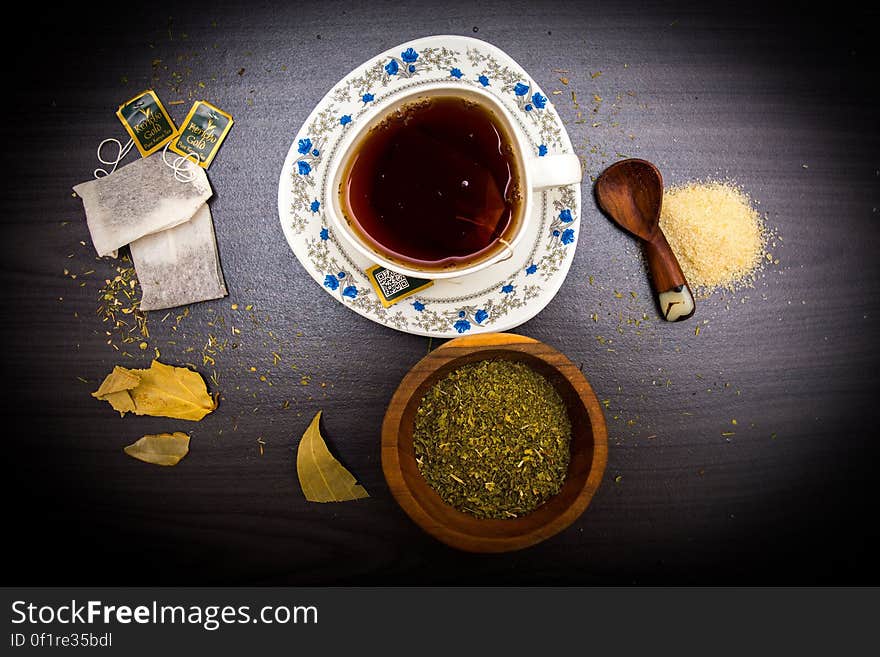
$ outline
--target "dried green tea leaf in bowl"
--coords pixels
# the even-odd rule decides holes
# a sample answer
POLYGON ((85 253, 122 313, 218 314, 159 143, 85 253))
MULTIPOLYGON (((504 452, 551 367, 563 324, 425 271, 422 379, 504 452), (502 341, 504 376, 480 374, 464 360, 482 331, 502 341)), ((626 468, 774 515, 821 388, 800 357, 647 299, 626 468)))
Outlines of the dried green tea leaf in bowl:
POLYGON ((460 367, 447 375, 426 392, 417 410, 413 433, 414 452, 419 470, 427 482, 447 504, 479 518, 517 518, 532 511, 560 491, 566 476, 570 459, 571 426, 565 403, 549 381, 524 363, 508 360, 485 360, 460 367))

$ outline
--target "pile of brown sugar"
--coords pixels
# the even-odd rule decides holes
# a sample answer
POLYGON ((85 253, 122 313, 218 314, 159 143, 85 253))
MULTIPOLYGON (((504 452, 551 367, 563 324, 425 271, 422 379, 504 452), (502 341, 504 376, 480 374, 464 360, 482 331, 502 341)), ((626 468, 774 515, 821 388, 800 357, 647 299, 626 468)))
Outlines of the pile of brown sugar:
POLYGON ((670 187, 665 190, 660 219, 660 225, 691 287, 706 292, 721 289, 735 290, 752 284, 766 257, 765 251, 768 234, 760 215, 745 192, 731 182, 709 181, 670 187))

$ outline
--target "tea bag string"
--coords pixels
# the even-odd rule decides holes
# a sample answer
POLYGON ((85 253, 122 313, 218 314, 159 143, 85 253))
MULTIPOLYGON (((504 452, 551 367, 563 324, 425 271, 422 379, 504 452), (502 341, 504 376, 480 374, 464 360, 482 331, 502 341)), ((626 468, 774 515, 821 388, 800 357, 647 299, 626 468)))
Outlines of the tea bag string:
POLYGON ((498 263, 503 262, 508 260, 513 257, 514 252, 512 247, 508 241, 502 237, 497 240, 502 243, 506 248, 507 255, 499 260, 498 263))
POLYGON ((94 170, 93 174, 96 179, 107 176, 113 173, 122 159, 126 156, 131 149, 134 143, 131 139, 123 146, 121 142, 114 138, 110 138, 102 140, 97 149, 97 158, 101 164, 107 165, 113 167, 108 171, 100 167, 94 170), (116 144, 117 152, 115 159, 105 160, 102 156, 102 152, 106 144, 116 144))
POLYGON ((193 166, 186 164, 189 162, 198 167, 199 157, 197 154, 190 152, 185 155, 178 155, 173 161, 169 162, 167 158, 169 143, 163 148, 162 158, 165 165, 171 168, 174 172, 175 179, 181 182, 190 182, 196 178, 196 172, 193 166))
MULTIPOLYGON (((131 139, 124 145, 118 140, 114 138, 103 139, 97 149, 97 158, 100 163, 111 167, 109 171, 100 167, 96 168, 93 173, 95 178, 102 178, 114 173, 120 163, 130 151, 135 142, 131 139), (115 159, 103 159, 102 154, 106 144, 115 144, 117 150, 115 159)), ((175 179, 180 182, 192 182, 197 174, 187 162, 198 165, 198 154, 190 153, 184 156, 178 155, 172 161, 167 160, 169 143, 164 146, 162 155, 163 163, 173 171, 175 179)))

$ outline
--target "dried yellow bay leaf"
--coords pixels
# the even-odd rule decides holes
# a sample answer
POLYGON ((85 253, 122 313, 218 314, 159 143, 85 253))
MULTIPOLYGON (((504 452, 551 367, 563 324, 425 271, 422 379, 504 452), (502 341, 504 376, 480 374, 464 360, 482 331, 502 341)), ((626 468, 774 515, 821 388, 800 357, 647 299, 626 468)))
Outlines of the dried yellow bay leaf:
POLYGON ((115 366, 112 372, 107 376, 98 390, 91 394, 98 399, 108 401, 115 410, 119 411, 123 417, 126 412, 135 411, 135 406, 128 391, 136 386, 140 381, 139 377, 131 371, 119 366, 115 366))
POLYGON ((115 366, 112 372, 105 379, 97 391, 91 394, 101 400, 107 395, 129 390, 137 385, 141 379, 132 371, 119 366, 115 366))
POLYGON ((146 435, 131 445, 124 448, 125 453, 132 457, 148 463, 165 466, 174 466, 187 454, 190 438, 188 434, 180 432, 146 435))
POLYGON ((217 407, 216 401, 208 394, 205 382, 198 373, 186 368, 169 366, 153 360, 149 370, 132 370, 141 377, 139 385, 129 391, 135 404, 135 413, 198 421, 217 407))
POLYGON ((128 369, 117 366, 92 395, 107 402, 122 415, 129 411, 139 415, 148 415, 198 421, 217 407, 216 400, 209 395, 204 381, 198 373, 186 368, 166 365, 154 359, 149 369, 128 369))
POLYGON ((303 435, 298 448, 297 457, 297 471, 302 490, 307 500, 315 502, 340 502, 369 497, 367 492, 356 480, 350 472, 335 459, 329 451, 319 429, 319 423, 322 412, 319 411, 303 435))
POLYGON ((102 399, 108 402, 113 408, 119 412, 121 416, 124 416, 126 412, 136 412, 135 404, 127 390, 125 390, 106 394, 102 399))

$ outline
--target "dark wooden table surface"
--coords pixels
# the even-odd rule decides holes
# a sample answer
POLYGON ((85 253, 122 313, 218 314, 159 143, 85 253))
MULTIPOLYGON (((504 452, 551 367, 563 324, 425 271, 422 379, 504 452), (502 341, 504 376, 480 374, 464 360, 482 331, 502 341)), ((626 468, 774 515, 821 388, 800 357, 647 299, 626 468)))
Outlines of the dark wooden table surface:
POLYGON ((200 11, 172 6, 40 13, 21 23, 4 46, 8 81, 4 109, 2 242, 3 460, 7 584, 380 584, 877 583, 877 425, 880 211, 876 14, 847 11, 777 15, 758 5, 506 1, 474 3, 252 3, 200 11), (536 547, 506 555, 476 556, 450 550, 420 531, 396 505, 381 474, 379 436, 385 406, 406 370, 439 343, 374 324, 335 302, 307 276, 282 236, 276 205, 279 171, 293 137, 322 94, 361 61, 411 38, 444 33, 474 36, 496 44, 519 62, 551 96, 586 167, 581 240, 564 286, 546 309, 515 331, 545 341, 578 362, 606 406, 610 448, 607 475, 587 511, 570 529, 536 547), (95 257, 73 185, 91 178, 98 141, 124 135, 114 113, 119 103, 152 86, 179 123, 193 99, 204 98, 234 115, 235 125, 208 174, 215 193, 211 204, 229 297, 172 312, 149 312, 146 351, 101 320, 100 291, 119 263, 95 257), (670 326, 658 320, 636 245, 597 211, 590 178, 622 155, 655 161, 671 184, 715 176, 734 179, 751 195, 780 239, 754 289, 700 299, 694 319, 670 326), (197 424, 119 415, 89 395, 114 364, 145 368, 157 347, 166 363, 193 364, 222 396, 218 410, 197 424), (324 506, 304 501, 295 474, 295 447, 317 410, 323 409, 328 443, 371 493, 370 500, 324 506), (121 448, 146 433, 183 429, 192 433, 191 453, 175 468, 155 468, 126 457, 121 448), (212 334, 227 341, 208 364, 202 357, 212 334), (649 316, 638 328, 625 320, 649 316))

